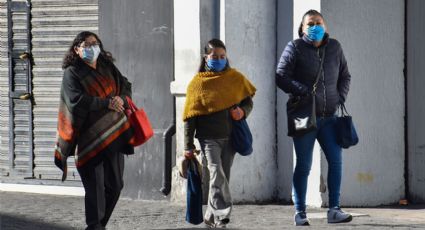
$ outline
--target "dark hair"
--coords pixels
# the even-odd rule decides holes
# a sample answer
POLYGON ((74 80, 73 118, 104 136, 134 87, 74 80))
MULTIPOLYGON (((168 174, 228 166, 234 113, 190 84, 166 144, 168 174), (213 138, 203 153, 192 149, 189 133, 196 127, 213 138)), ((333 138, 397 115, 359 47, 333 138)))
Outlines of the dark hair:
POLYGON ((319 12, 315 10, 310 10, 308 11, 303 15, 302 20, 299 27, 298 32, 299 37, 301 38, 303 36, 303 32, 302 29, 304 20, 306 16, 317 16, 317 15, 321 17, 323 20, 323 15, 319 12))
POLYGON ((74 48, 80 46, 81 43, 85 41, 88 37, 93 36, 95 37, 99 44, 100 49, 101 51, 99 57, 102 58, 107 61, 113 62, 114 60, 111 53, 103 49, 103 45, 101 41, 98 36, 94 33, 89 31, 84 31, 77 34, 77 35, 74 39, 71 46, 69 48, 65 55, 62 66, 63 69, 67 68, 67 67, 72 65, 76 65, 81 59, 77 53, 75 52, 74 48))
MULTIPOLYGON (((209 42, 205 45, 203 55, 202 54, 200 65, 198 69, 198 72, 204 72, 206 71, 205 66, 206 65, 205 56, 210 54, 214 48, 223 48, 226 52, 226 48, 224 43, 219 39, 213 39, 209 41, 207 41, 209 42)), ((228 60, 225 68, 228 68, 230 65, 228 60)))

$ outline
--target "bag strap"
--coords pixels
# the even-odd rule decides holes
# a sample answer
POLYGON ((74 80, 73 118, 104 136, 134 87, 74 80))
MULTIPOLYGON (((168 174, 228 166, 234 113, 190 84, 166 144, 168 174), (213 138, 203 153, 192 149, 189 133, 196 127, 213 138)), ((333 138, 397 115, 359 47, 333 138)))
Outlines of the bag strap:
POLYGON ((127 103, 131 111, 134 112, 138 110, 134 103, 131 99, 130 97, 126 96, 127 103))
POLYGON ((323 65, 325 57, 326 51, 325 53, 326 44, 324 47, 319 49, 320 65, 319 70, 317 74, 316 79, 313 85, 313 87, 312 94, 315 95, 318 82, 320 78, 321 73, 323 69, 323 65), (320 50, 322 50, 322 55, 320 58, 320 50))
POLYGON ((341 116, 349 116, 349 114, 346 108, 344 103, 341 103, 339 109, 340 107, 341 112, 341 116))

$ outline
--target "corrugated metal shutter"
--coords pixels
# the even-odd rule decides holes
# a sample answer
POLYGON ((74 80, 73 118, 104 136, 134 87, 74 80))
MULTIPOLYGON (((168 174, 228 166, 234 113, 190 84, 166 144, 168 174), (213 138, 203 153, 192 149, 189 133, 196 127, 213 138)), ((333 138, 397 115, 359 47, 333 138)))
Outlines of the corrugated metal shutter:
MULTIPOLYGON (((2 74, 2 109, 2 120, 1 163, 3 173, 27 177, 32 177, 32 166, 33 161, 32 148, 32 117, 32 108, 31 101, 19 99, 18 97, 29 92, 30 70, 29 59, 20 59, 19 55, 30 51, 29 41, 28 40, 30 36, 28 28, 29 18, 29 8, 25 1, 13 1, 13 7, 10 8, 11 21, 12 23, 10 29, 8 26, 7 13, 2 15, 6 22, 6 31, 3 41, 8 44, 8 36, 10 33, 14 45, 4 52, 6 59, 2 59, 2 67, 6 66, 6 74, 2 74), (11 61, 13 67, 12 74, 12 81, 9 80, 9 61, 11 61), (13 145, 8 145, 12 137, 13 145), (10 116, 9 111, 12 111, 14 116, 10 116), (13 129, 13 136, 8 132, 13 129), (4 165, 7 161, 8 166, 4 165), (9 98, 13 95, 13 99, 9 98)), ((2 9, 8 9, 4 3, 2 9)))
MULTIPOLYGON (((33 68, 33 91, 35 102, 34 111, 34 164, 35 162, 34 175, 36 178, 47 179, 59 179, 62 173, 54 166, 53 159, 53 152, 55 143, 60 86, 63 74, 61 67, 63 58, 73 39, 79 31, 88 30, 97 33, 98 29, 98 0, 57 0, 53 1, 39 0, 32 0, 32 15, 33 55, 35 64, 33 68)), ((68 179, 72 179, 79 180, 78 172, 74 168, 73 158, 69 160, 68 179)))
MULTIPOLYGON (((14 149, 13 170, 13 174, 19 175, 23 175, 28 177, 32 177, 33 158, 32 151, 32 129, 31 125, 32 119, 32 105, 30 100, 24 100, 13 98, 14 126, 14 149)), ((27 25, 29 19, 25 8, 23 8, 18 11, 12 12, 13 30, 13 54, 21 54, 30 51, 31 47, 29 47, 28 35, 29 31, 27 25)), ((29 92, 28 83, 29 83, 27 73, 29 67, 27 64, 27 60, 22 60, 15 56, 13 58, 15 63, 14 68, 13 91, 17 93, 17 95, 22 95, 29 92)), ((26 5, 25 1, 12 1, 15 2, 22 2, 22 5, 26 5)))
POLYGON ((9 158, 8 154, 9 146, 8 142, 9 138, 9 131, 8 127, 9 119, 9 114, 8 110, 9 106, 8 99, 8 94, 9 90, 8 83, 8 74, 7 37, 7 19, 6 0, 0 0, 0 175, 8 175, 9 171, 9 158))

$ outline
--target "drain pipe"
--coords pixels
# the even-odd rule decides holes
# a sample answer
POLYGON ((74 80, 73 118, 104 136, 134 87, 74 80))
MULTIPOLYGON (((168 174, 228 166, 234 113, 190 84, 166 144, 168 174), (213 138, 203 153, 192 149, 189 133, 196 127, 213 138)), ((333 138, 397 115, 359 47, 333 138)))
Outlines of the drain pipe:
POLYGON ((163 144, 165 152, 164 161, 163 181, 163 185, 160 190, 166 197, 171 191, 171 179, 172 175, 171 171, 172 167, 172 137, 175 135, 176 131, 175 123, 173 120, 173 124, 170 125, 163 134, 163 144))

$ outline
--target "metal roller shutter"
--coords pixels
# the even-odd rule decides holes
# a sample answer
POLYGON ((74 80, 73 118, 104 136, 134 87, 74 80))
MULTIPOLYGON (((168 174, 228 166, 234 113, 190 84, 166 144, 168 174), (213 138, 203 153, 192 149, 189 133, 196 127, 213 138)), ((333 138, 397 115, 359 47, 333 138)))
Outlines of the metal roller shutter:
POLYGON ((16 176, 31 177, 33 172, 32 135, 32 104, 29 96, 31 91, 31 62, 30 55, 31 49, 30 18, 30 9, 29 4, 25 1, 7 1, 6 5, 4 1, 2 9, 7 9, 5 18, 4 11, 2 10, 2 20, 7 21, 2 25, 6 25, 5 33, 2 33, 2 48, 7 47, 3 53, 7 59, 2 58, 1 67, 5 74, 2 74, 1 84, 2 90, 1 117, 1 160, 0 165, 3 174, 16 176))
MULTIPOLYGON (((63 72, 61 68, 63 58, 73 39, 79 31, 88 30, 97 33, 98 29, 98 0, 56 0, 54 1, 32 0, 32 35, 34 64, 33 71, 34 76, 33 83, 34 87, 33 91, 35 102, 34 111, 34 162, 35 166, 34 171, 34 177, 42 179, 60 179, 61 173, 55 166, 53 162, 53 152, 55 143, 57 122, 57 112, 59 100, 59 95, 63 72)), ((74 167, 73 158, 68 161, 69 168, 68 175, 68 180, 80 180, 78 173, 74 167)))
POLYGON ((0 0, 0 175, 8 175, 9 171, 9 155, 8 157, 9 145, 8 141, 9 139, 9 131, 8 127, 9 119, 9 109, 8 94, 9 90, 8 83, 8 48, 7 44, 8 40, 7 33, 7 17, 6 0, 0 0))
MULTIPOLYGON (((12 87, 9 86, 8 32, 7 19, 7 0, 0 0, 0 176, 14 176, 18 178, 34 177, 40 179, 61 179, 61 171, 54 166, 53 157, 56 136, 57 114, 60 86, 62 80, 63 72, 61 67, 63 58, 72 41, 76 34, 84 30, 98 32, 98 0, 35 0, 29 1, 31 5, 31 21, 30 25, 31 31, 26 30, 27 19, 24 12, 12 12, 13 30, 13 52, 18 54, 24 52, 28 45, 27 32, 32 32, 29 54, 33 57, 31 79, 27 80, 25 62, 15 55, 14 60, 14 78, 12 87), (25 94, 28 90, 28 84, 33 100, 26 100, 19 97, 25 94), (9 94, 16 95, 11 99, 14 113, 10 116, 9 94), (9 132, 12 127, 13 132, 9 132)), ((80 180, 73 162, 74 158, 69 158, 68 180, 80 180)), ((22 6, 28 1, 12 1, 14 6, 22 6)))

